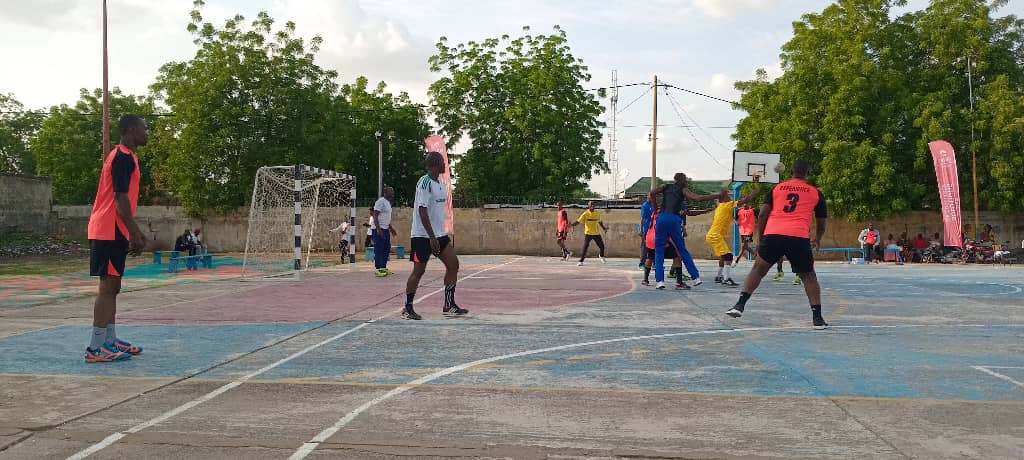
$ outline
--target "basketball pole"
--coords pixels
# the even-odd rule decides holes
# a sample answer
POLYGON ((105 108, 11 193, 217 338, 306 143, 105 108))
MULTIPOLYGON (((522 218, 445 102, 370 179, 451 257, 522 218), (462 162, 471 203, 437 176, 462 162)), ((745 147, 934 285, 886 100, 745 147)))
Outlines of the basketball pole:
POLYGON ((101 158, 103 161, 110 150, 110 106, 108 86, 108 51, 107 28, 107 0, 103 0, 102 5, 102 104, 102 147, 101 158))

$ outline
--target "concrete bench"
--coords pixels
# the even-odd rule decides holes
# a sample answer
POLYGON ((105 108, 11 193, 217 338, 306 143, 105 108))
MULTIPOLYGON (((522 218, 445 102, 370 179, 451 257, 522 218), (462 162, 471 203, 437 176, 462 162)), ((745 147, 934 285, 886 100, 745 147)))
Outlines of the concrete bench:
POLYGON ((180 256, 180 251, 153 251, 153 264, 162 264, 162 257, 164 253, 168 253, 171 258, 176 258, 180 256))
POLYGON ((169 258, 168 273, 177 273, 182 262, 184 262, 185 268, 189 270, 197 270, 201 264, 203 268, 212 268, 213 262, 213 256, 209 254, 200 254, 200 255, 176 257, 169 258))
POLYGON ((855 247, 820 247, 816 249, 819 251, 830 251, 841 252, 845 253, 845 257, 847 262, 852 262, 852 253, 855 251, 860 253, 861 257, 865 257, 863 248, 855 247))

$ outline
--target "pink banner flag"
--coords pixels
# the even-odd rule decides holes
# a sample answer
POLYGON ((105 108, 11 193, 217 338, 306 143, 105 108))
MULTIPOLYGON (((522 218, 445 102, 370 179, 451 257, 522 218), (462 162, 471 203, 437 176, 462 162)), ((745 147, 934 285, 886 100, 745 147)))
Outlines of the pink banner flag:
POLYGON ((451 172, 448 154, 444 139, 439 135, 431 135, 425 139, 424 143, 428 152, 440 152, 444 159, 445 172, 439 176, 439 179, 446 188, 447 192, 445 230, 451 236, 454 232, 454 219, 452 193, 451 172))
POLYGON ((957 164, 954 150, 949 142, 942 140, 929 142, 928 146, 932 154, 941 202, 944 227, 944 245, 951 247, 962 247, 962 240, 961 211, 957 164))

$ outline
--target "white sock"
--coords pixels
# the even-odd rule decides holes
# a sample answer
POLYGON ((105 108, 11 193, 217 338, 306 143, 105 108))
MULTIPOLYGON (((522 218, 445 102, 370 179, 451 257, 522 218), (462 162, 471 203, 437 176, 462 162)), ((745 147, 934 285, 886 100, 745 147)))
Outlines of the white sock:
POLYGON ((109 323, 106 329, 106 342, 113 343, 117 339, 116 332, 115 323, 109 323))
POLYGON ((92 334, 90 342, 89 348, 93 350, 97 350, 103 345, 106 340, 107 332, 107 328, 95 327, 95 325, 92 329, 92 334))
POLYGON ((723 273, 724 273, 723 278, 726 279, 731 279, 731 265, 727 263, 724 268, 723 273))

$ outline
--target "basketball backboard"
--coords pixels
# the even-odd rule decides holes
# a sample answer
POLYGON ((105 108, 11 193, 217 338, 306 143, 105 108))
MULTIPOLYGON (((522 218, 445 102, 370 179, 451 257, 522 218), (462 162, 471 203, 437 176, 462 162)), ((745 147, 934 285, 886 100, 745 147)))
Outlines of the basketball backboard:
POLYGON ((735 182, 753 182, 753 175, 760 174, 760 183, 778 183, 780 180, 780 175, 775 169, 776 165, 781 161, 781 154, 768 152, 742 151, 736 150, 733 153, 733 175, 732 180, 735 182))

